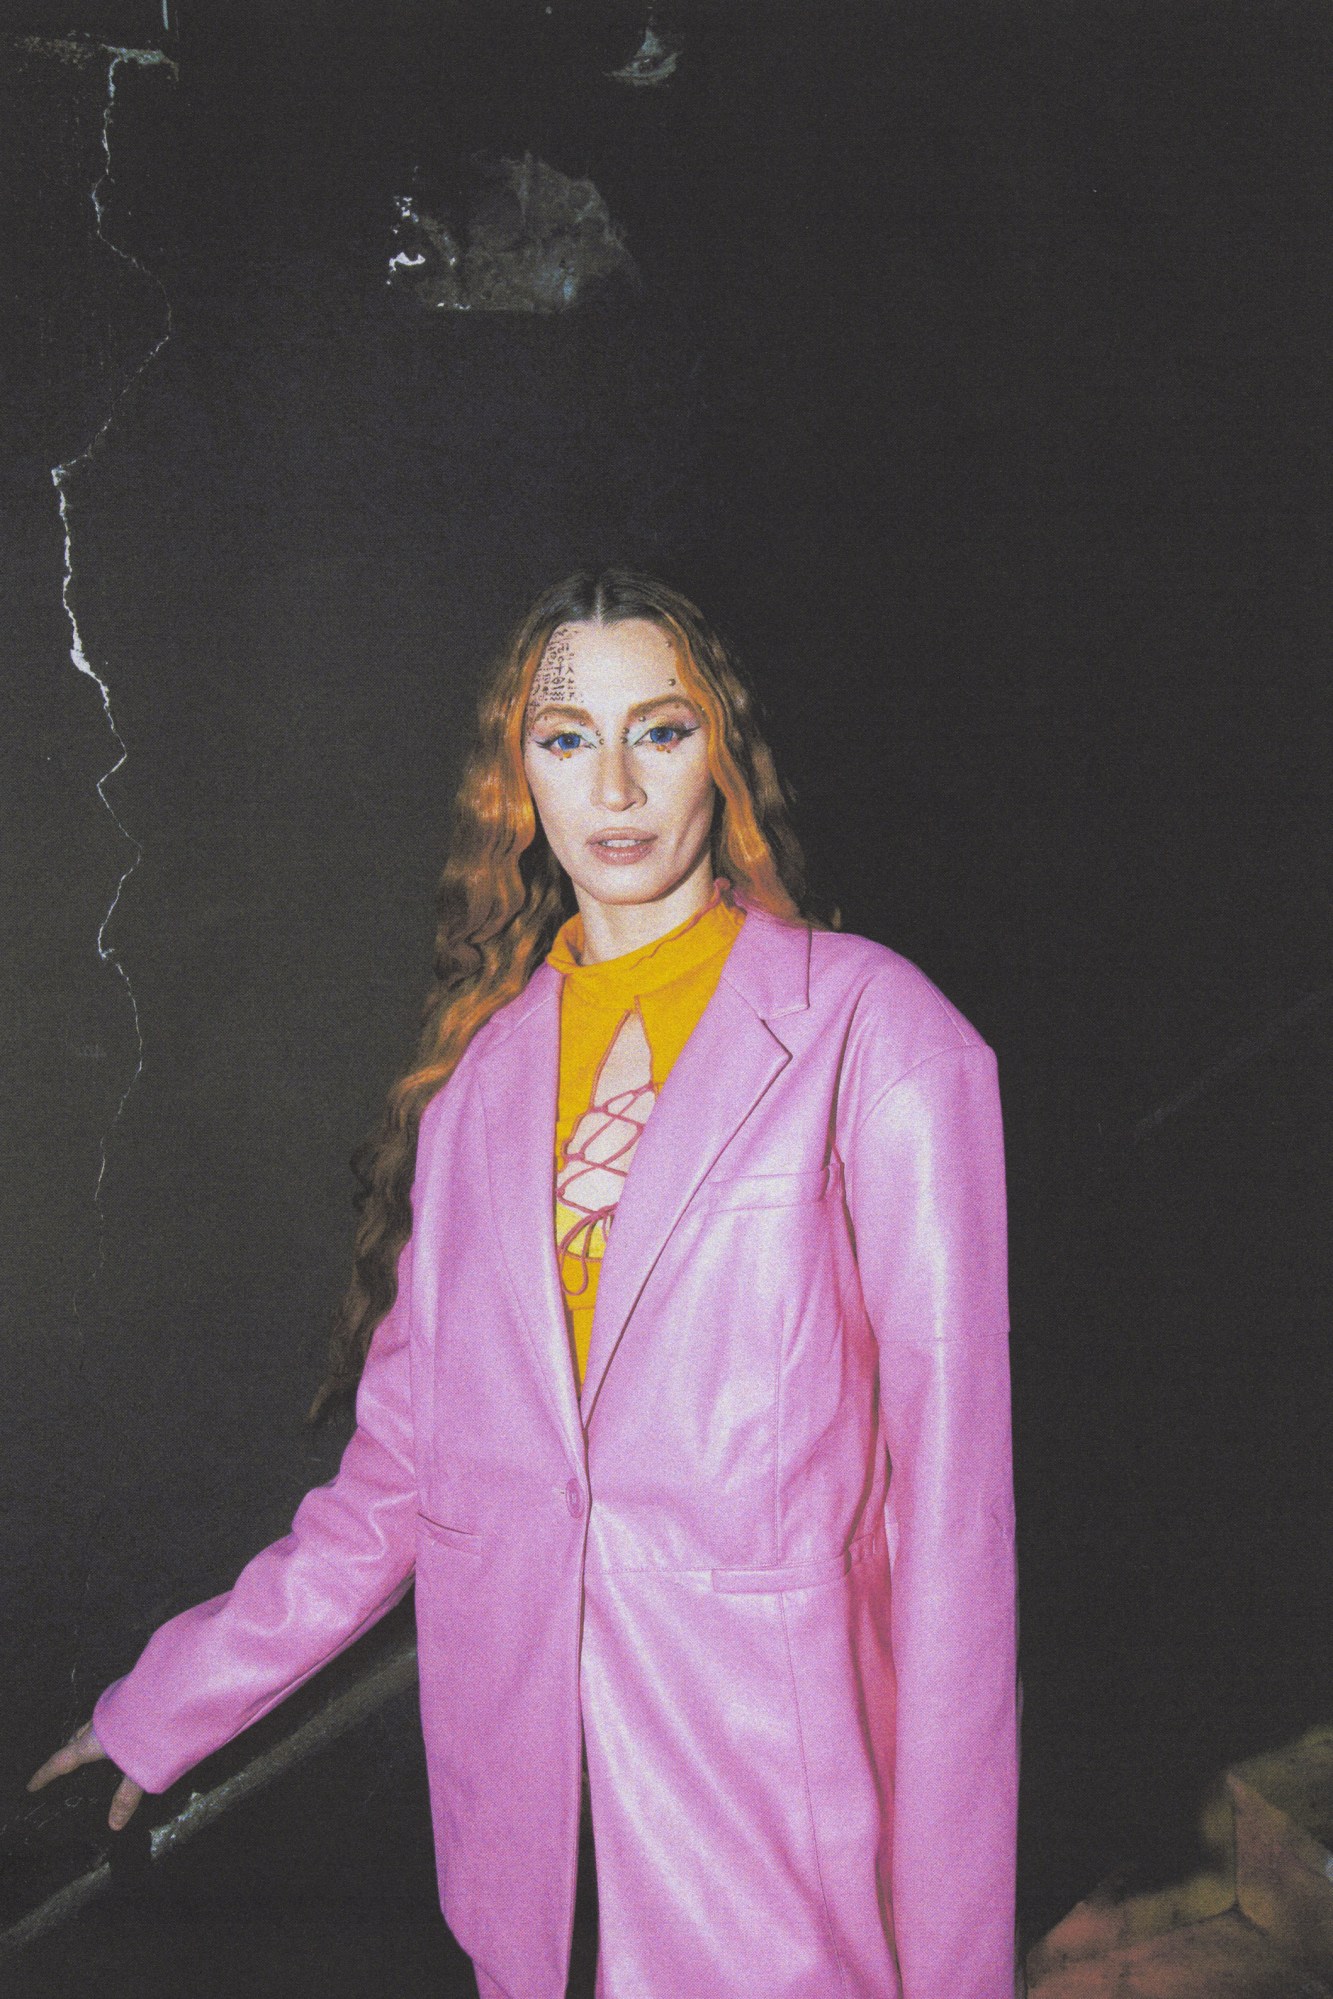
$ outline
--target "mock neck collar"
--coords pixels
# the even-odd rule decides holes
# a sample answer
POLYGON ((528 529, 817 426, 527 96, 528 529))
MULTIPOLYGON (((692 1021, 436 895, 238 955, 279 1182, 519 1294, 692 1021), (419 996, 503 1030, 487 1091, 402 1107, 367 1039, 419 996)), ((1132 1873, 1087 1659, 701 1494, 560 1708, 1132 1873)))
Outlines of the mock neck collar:
POLYGON ((582 919, 577 914, 560 927, 546 961, 560 975, 573 980, 590 998, 604 994, 608 999, 626 992, 638 994, 663 987, 730 946, 744 919, 744 912, 732 905, 719 878, 705 907, 658 938, 627 953, 586 965, 579 960, 584 941, 582 919))

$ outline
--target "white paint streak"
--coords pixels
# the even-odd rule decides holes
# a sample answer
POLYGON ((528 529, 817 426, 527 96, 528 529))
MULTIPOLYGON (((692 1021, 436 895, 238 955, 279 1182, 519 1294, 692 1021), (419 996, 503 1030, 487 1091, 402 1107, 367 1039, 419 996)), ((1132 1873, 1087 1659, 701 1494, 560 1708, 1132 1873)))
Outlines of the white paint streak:
POLYGON ((115 760, 99 778, 95 789, 117 830, 132 850, 127 865, 123 868, 97 932, 96 945, 101 962, 112 966, 124 985, 131 1011, 135 1037, 135 1064, 108 1130, 102 1134, 94 1198, 100 1221, 102 1187, 107 1165, 110 1136, 119 1122, 143 1066, 144 1046, 136 994, 127 970, 117 950, 108 942, 107 932, 124 887, 142 859, 143 848, 126 827, 107 796, 105 785, 127 762, 128 751, 115 722, 109 686, 88 661, 70 594, 73 579, 72 546, 68 499, 63 483, 69 471, 83 461, 76 459, 52 470, 64 534, 64 573, 61 596, 73 636, 69 655, 74 666, 97 686, 109 732, 118 753, 115 760))
POLYGON ((111 46, 103 50, 109 59, 101 135, 104 165, 90 192, 98 238, 114 255, 156 286, 162 297, 166 318, 164 330, 112 399, 111 405, 86 447, 74 457, 52 468, 63 535, 63 577, 61 595, 71 634, 69 657, 75 669, 96 685, 116 757, 97 780, 96 791, 114 826, 131 850, 97 931, 96 946, 100 960, 113 968, 126 989, 135 1035, 135 1063, 108 1129, 102 1134, 94 1200, 98 1221, 99 1266, 104 1255, 102 1194, 110 1141, 143 1069, 144 1047, 138 1002, 130 976, 108 933, 124 887, 142 859, 143 850, 111 804, 105 787, 128 760, 128 749, 115 721, 110 686, 89 660, 73 601, 73 548, 69 484, 72 476, 89 464, 121 404, 170 337, 173 327, 170 301, 160 280, 134 255, 114 242, 105 232, 104 191, 112 175, 111 123, 115 105, 117 72, 122 65, 146 66, 163 65, 175 72, 175 64, 162 51, 111 46))

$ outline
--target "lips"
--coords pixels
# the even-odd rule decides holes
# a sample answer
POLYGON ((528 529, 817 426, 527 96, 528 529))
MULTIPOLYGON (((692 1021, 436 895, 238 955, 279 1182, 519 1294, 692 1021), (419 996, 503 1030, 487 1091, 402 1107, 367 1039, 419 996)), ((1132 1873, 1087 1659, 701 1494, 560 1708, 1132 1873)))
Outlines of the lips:
POLYGON ((624 864, 638 861, 647 856, 657 837, 651 834, 628 834, 618 831, 591 836, 586 843, 599 860, 613 864, 624 864))

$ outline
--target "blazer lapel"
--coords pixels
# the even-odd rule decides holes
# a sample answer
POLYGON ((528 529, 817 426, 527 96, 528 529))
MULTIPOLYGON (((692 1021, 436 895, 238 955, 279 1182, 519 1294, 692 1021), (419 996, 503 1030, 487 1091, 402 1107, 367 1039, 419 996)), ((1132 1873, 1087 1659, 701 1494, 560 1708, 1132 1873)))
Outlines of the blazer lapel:
POLYGON ((604 1377, 641 1291, 669 1235, 710 1167, 791 1057, 764 1017, 807 1006, 809 930, 777 923, 760 911, 747 910, 747 919, 732 948, 722 978, 666 1082, 641 1137, 613 1221, 601 1274, 580 1407, 585 1430, 604 1377))
POLYGON ((488 1159, 495 1227, 540 1373, 544 1376, 558 1421, 579 1461, 583 1461, 583 1434, 554 1244, 554 1161, 561 984, 559 975, 543 964, 522 993, 517 1022, 478 1064, 478 1076, 486 1117, 488 1159))

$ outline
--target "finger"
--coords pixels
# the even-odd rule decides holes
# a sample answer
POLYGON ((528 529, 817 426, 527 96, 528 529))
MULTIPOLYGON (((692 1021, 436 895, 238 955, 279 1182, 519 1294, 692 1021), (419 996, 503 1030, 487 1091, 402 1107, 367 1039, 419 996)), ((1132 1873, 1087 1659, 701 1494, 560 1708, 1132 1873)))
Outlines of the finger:
POLYGON ((108 1821, 112 1830, 119 1831, 128 1822, 144 1796, 144 1790, 128 1777, 124 1777, 117 1789, 112 1800, 108 1821))
POLYGON ((92 1730, 90 1724, 85 1724, 72 1739, 49 1758, 28 1781, 27 1788, 31 1793, 39 1790, 56 1777, 67 1775, 85 1763, 104 1757, 105 1753, 92 1730))
POLYGON ((67 1774, 77 1767, 81 1759, 71 1745, 66 1745, 46 1760, 29 1779, 26 1787, 29 1792, 36 1792, 55 1778, 67 1774))

